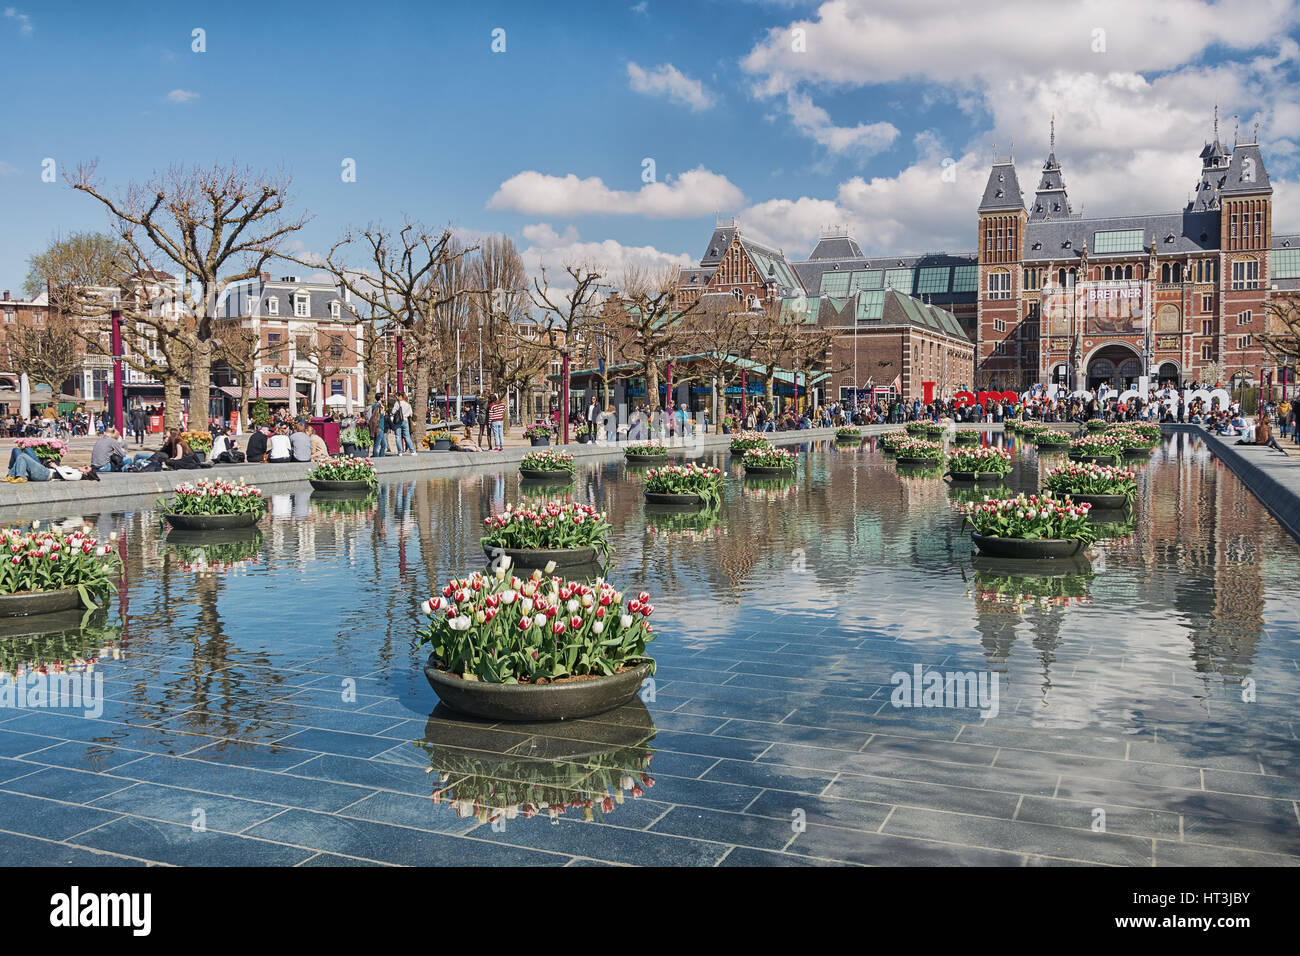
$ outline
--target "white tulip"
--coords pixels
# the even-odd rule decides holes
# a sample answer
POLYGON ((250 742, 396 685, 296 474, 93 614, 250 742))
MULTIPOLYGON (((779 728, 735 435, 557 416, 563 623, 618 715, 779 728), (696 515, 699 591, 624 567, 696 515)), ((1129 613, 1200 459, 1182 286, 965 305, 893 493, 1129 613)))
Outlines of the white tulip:
POLYGON ((545 614, 538 613, 533 620, 534 626, 539 627, 543 627, 545 624, 547 619, 545 614))
POLYGON ((570 599, 566 604, 566 608, 569 614, 575 614, 581 604, 575 599, 570 599))
POLYGON ((598 635, 602 633, 604 629, 604 622, 598 619, 592 626, 593 633, 598 635))
POLYGON ((633 616, 629 614, 622 614, 620 620, 622 627, 629 628, 633 622, 633 616))
POLYGON ((531 613, 534 607, 534 603, 531 598, 524 598, 521 603, 522 609, 525 614, 531 613))

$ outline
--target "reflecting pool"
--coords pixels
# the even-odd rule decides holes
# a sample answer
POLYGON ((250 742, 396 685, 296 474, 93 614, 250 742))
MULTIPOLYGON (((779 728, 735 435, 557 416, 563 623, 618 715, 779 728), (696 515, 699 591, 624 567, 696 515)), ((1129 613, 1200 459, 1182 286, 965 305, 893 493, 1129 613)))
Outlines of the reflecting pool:
MULTIPOLYGON (((1045 469, 1060 461, 997 433, 985 439, 1016 451, 1015 470, 989 487, 951 484, 928 468, 903 474, 870 438, 859 445, 811 444, 792 479, 729 479, 720 511, 705 515, 643 503, 640 473, 617 458, 580 467, 572 488, 539 492, 606 508, 615 531, 613 580, 654 595, 658 670, 636 703, 597 717, 560 724, 495 724, 461 716, 437 702, 410 642, 421 602, 448 576, 483 567, 481 518, 526 495, 514 467, 385 484, 366 498, 312 496, 309 486, 271 498, 271 513, 258 530, 204 537, 166 531, 150 507, 44 517, 118 532, 127 573, 107 615, 0 627, 0 670, 9 676, 73 671, 103 681, 96 710, 32 706, 0 707, 0 857, 9 863, 402 864, 684 864, 688 865, 1101 863, 1122 865, 1277 864, 1300 859, 1297 705, 1300 700, 1300 548, 1192 434, 1170 435, 1149 459, 1136 460, 1140 488, 1133 512, 1096 516, 1106 535, 1082 559, 1032 564, 975 558, 957 506, 990 494, 1035 490, 1045 469)), ((726 451, 705 458, 731 471, 726 451)))

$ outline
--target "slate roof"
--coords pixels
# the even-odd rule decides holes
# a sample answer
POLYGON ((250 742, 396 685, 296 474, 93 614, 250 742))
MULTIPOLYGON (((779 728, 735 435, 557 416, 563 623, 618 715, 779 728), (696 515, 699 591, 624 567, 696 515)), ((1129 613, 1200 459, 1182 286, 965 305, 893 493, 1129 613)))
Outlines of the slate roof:
POLYGON ((994 163, 991 169, 984 193, 978 208, 978 212, 989 212, 1023 210, 1024 204, 1014 164, 1010 162, 994 163))
POLYGON ((1232 152, 1226 178, 1221 190, 1221 195, 1272 193, 1271 185, 1258 144, 1253 142, 1236 144, 1232 152))
POLYGON ((821 237, 808 257, 810 260, 829 259, 850 259, 863 257, 862 250, 855 240, 847 236, 841 237, 821 237))
POLYGON ((945 334, 969 344, 971 340, 959 321, 951 312, 894 290, 885 290, 874 292, 862 291, 846 298, 821 297, 818 318, 822 327, 849 327, 892 328, 910 325, 945 334))
POLYGON ((942 304, 974 300, 975 292, 950 292, 952 276, 950 271, 949 280, 943 292, 930 293, 920 289, 920 269, 962 266, 977 266, 978 258, 975 252, 936 252, 917 255, 885 256, 810 260, 790 263, 809 295, 819 295, 822 288, 823 275, 828 272, 843 272, 847 274, 865 271, 912 270, 912 287, 901 290, 906 294, 925 295, 929 300, 942 304))
POLYGON ((267 282, 256 279, 231 285, 224 294, 223 316, 232 317, 245 317, 249 315, 248 304, 250 298, 256 300, 256 307, 252 313, 266 319, 281 320, 299 318, 333 321, 330 311, 330 304, 336 301, 340 303, 339 322, 353 322, 357 319, 353 305, 347 302, 335 287, 320 283, 274 279, 267 282), (305 317, 295 316, 292 298, 295 292, 306 292, 309 297, 309 315, 305 317), (278 299, 278 314, 270 314, 268 303, 270 299, 278 299))
POLYGON ((1072 213, 1061 172, 1061 168, 1053 151, 1049 155, 1044 165, 1034 200, 1030 208, 1029 221, 1070 218, 1072 213))
POLYGON ((700 267, 717 266, 738 232, 738 228, 734 224, 730 226, 720 226, 715 228, 705 253, 700 260, 700 267))
POLYGON ((1189 212, 1105 218, 1035 221, 1028 223, 1025 234, 1025 262, 1061 261, 1079 257, 1086 241, 1090 260, 1112 257, 1127 258, 1150 253, 1153 233, 1158 257, 1218 250, 1219 241, 1219 214, 1218 210, 1207 212, 1189 212), (1096 253, 1095 235, 1100 231, 1143 230, 1143 248, 1141 252, 1096 253))

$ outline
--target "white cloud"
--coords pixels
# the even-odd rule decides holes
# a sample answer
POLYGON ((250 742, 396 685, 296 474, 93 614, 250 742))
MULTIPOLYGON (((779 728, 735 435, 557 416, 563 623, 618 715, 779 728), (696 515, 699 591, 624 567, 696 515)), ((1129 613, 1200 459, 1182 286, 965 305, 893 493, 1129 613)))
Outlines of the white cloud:
POLYGON ((863 159, 887 149, 898 138, 899 130, 889 122, 860 123, 852 127, 835 126, 824 108, 816 106, 806 94, 789 91, 786 95, 786 104, 791 121, 797 129, 833 153, 852 153, 863 159))
POLYGON ((18 167, 3 161, 0 161, 0 176, 4 176, 15 175, 19 173, 18 167))
POLYGON ((686 106, 693 111, 707 110, 715 104, 715 97, 698 81, 683 74, 669 62, 648 70, 633 62, 628 62, 627 71, 631 89, 645 95, 666 97, 669 101, 686 106))
POLYGON ((3 12, 6 19, 15 20, 20 34, 27 36, 31 35, 34 31, 34 27, 30 15, 18 11, 12 7, 6 7, 3 12))
POLYGON ((738 208, 744 201, 743 193, 724 176, 710 171, 701 166, 664 181, 646 184, 636 191, 611 190, 599 177, 580 179, 575 175, 553 176, 530 170, 519 173, 502 183, 488 203, 488 208, 510 210, 529 215, 564 216, 593 215, 641 215, 653 218, 674 218, 693 217, 721 210, 738 208))
POLYGON ((580 262, 594 265, 615 278, 628 266, 638 266, 653 269, 675 266, 689 268, 695 265, 695 259, 688 254, 666 252, 651 246, 628 246, 611 239, 593 242, 580 241, 577 230, 570 225, 560 234, 548 223, 542 222, 523 227, 522 235, 530 244, 522 249, 520 254, 530 275, 538 275, 543 264, 547 267, 549 277, 553 282, 562 275, 564 264, 580 262))
POLYGON ((199 97, 199 94, 195 92, 178 88, 171 91, 167 94, 167 99, 174 103, 186 103, 199 97))

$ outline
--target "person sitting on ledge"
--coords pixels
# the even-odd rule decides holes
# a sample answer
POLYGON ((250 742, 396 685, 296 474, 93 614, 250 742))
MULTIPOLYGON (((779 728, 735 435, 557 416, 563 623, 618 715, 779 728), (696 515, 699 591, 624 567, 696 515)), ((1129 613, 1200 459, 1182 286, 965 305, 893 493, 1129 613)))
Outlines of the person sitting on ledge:
POLYGON ((289 435, 293 462, 308 462, 313 460, 311 437, 307 434, 307 426, 300 422, 295 425, 293 432, 289 435))
POLYGON ((321 462, 326 460, 330 457, 330 453, 324 440, 321 436, 317 434, 313 426, 307 425, 306 432, 310 440, 310 460, 314 462, 321 462))
POLYGON ((464 426, 464 437, 457 439, 453 439, 453 450, 463 452, 480 452, 484 450, 476 443, 471 439, 471 429, 468 424, 464 426))
POLYGON ((267 461, 271 463, 287 463, 293 459, 293 450, 287 427, 282 424, 269 439, 267 451, 267 461))
POLYGON ((251 463, 261 463, 266 455, 268 440, 268 428, 260 427, 253 430, 248 440, 246 451, 246 460, 251 463))

